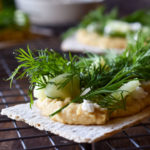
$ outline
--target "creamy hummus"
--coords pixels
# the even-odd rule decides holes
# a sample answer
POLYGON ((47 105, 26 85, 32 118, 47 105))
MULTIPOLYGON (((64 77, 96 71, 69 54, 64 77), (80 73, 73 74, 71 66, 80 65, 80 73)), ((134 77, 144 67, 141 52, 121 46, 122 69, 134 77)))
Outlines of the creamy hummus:
MULTIPOLYGON (((150 84, 144 83, 146 84, 142 84, 142 87, 137 87, 136 90, 129 95, 126 100, 126 110, 120 109, 117 110, 110 114, 108 110, 103 108, 101 108, 94 104, 93 105, 87 101, 86 101, 82 103, 81 104, 77 103, 72 103, 64 109, 59 113, 50 118, 52 119, 52 120, 67 124, 82 124, 86 125, 95 124, 105 124, 109 119, 119 117, 123 117, 127 116, 132 115, 139 112, 147 106, 150 105, 150 84), (85 108, 86 107, 94 107, 94 111, 90 108, 90 111, 88 111, 84 108, 83 110, 83 104, 85 108), (86 102, 86 105, 85 106, 85 102, 86 102)), ((57 110, 65 105, 70 102, 70 98, 66 98, 66 99, 62 101, 57 99, 53 99, 47 98, 43 99, 40 97, 41 98, 36 101, 36 105, 40 110, 43 116, 48 116, 53 113, 57 110)))
POLYGON ((76 37, 77 41, 81 43, 86 45, 91 46, 97 47, 101 49, 122 49, 126 48, 127 42, 128 41, 124 38, 115 37, 101 36, 95 32, 88 32, 87 30, 83 29, 79 29, 76 34, 76 37))
MULTIPOLYGON (((108 111, 105 109, 96 108, 94 112, 92 112, 84 111, 82 108, 82 104, 72 103, 71 104, 59 113, 50 118, 52 119, 52 120, 67 124, 82 124, 86 125, 93 124, 105 124, 108 119, 108 111)), ((62 107, 70 101, 70 100, 71 99, 67 98, 63 101, 51 99, 46 98, 45 100, 37 100, 36 104, 38 108, 40 108, 42 115, 48 116, 57 110, 62 107)))

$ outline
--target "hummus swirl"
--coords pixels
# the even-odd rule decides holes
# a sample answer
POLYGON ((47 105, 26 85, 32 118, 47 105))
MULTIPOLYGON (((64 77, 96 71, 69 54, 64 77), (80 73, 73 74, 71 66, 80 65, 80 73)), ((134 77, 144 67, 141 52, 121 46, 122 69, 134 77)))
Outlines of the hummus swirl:
POLYGON ((115 37, 101 36, 98 34, 94 32, 88 32, 87 30, 83 29, 79 29, 76 34, 76 37, 78 41, 79 42, 86 45, 91 46, 97 47, 101 49, 117 49, 117 50, 126 48, 127 42, 127 40, 125 38, 115 37))

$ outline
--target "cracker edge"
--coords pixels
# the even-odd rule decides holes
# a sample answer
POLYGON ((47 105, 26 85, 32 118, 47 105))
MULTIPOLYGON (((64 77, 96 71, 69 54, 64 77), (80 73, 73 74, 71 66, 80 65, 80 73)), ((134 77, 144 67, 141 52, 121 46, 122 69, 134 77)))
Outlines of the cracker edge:
POLYGON ((76 38, 75 35, 71 35, 73 36, 68 37, 62 41, 61 46, 60 46, 62 50, 62 51, 66 52, 70 51, 75 52, 90 52, 100 54, 104 54, 109 51, 113 51, 117 53, 117 54, 121 54, 123 51, 123 49, 110 49, 112 50, 108 49, 102 49, 98 47, 93 46, 89 46, 84 44, 79 43, 76 38))
MULTIPOLYGON (((126 125, 125 124, 122 128, 122 126, 117 130, 112 131, 108 133, 104 133, 101 137, 97 137, 93 139, 87 138, 83 139, 85 140, 80 140, 80 138, 79 137, 75 138, 70 138, 72 139, 67 138, 70 137, 63 134, 59 133, 52 130, 47 132, 50 132, 54 134, 58 135, 65 138, 69 140, 72 140, 78 143, 91 143, 99 141, 109 137, 119 132, 124 129, 134 125, 140 122, 145 119, 150 117, 150 106, 148 107, 146 107, 145 110, 142 111, 134 115, 128 117, 124 117, 129 120, 129 123, 131 120, 131 118, 129 117, 136 116, 136 118, 140 117, 140 119, 137 119, 126 125)), ((35 123, 29 124, 29 122, 24 119, 19 117, 15 114, 12 115, 10 112, 7 112, 7 109, 9 109, 9 107, 7 108, 5 108, 1 110, 1 115, 5 115, 12 119, 19 121, 22 121, 28 124, 29 125, 34 127, 40 130, 45 131, 45 130, 40 128, 38 124, 35 123)), ((112 120, 114 123, 115 125, 115 121, 119 120, 118 119, 118 118, 112 120)), ((18 104, 21 105, 23 104, 18 104)), ((13 105, 12 107, 14 107, 13 105)), ((63 125, 65 125, 64 123, 63 125)), ((76 126, 78 126, 77 124, 76 126)))

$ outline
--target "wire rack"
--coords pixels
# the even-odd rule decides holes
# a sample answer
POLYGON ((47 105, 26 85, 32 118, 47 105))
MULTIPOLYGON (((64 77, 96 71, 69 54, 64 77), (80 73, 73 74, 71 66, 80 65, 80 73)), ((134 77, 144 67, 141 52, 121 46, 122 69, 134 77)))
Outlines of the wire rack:
MULTIPOLYGON (((44 131, 38 131, 37 129, 33 128, 22 122, 17 122, 8 118, 5 116, 0 116, 0 149, 3 150, 46 150, 50 149, 59 150, 80 150, 78 149, 85 150, 137 150, 135 149, 142 150, 146 149, 150 150, 150 120, 146 120, 138 125, 125 130, 105 140, 96 143, 90 144, 75 143, 75 142, 67 140, 61 137, 55 135, 51 133, 44 131)), ((5 54, 0 53, 0 110, 7 107, 22 103, 26 103, 30 101, 27 95, 28 83, 26 79, 22 80, 24 81, 14 80, 11 90, 9 87, 9 82, 2 80, 8 78, 8 77, 17 65, 17 63, 12 57, 9 53, 5 52, 5 54)))

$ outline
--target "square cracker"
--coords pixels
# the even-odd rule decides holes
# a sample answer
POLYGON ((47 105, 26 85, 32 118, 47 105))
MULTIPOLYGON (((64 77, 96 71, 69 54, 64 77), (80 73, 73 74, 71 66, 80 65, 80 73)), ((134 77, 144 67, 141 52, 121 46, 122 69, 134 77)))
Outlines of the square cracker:
POLYGON ((63 41, 62 41, 61 45, 61 49, 65 52, 71 51, 72 52, 90 52, 94 53, 103 54, 107 52, 107 51, 111 51, 115 52, 119 54, 122 53, 123 50, 119 49, 110 49, 112 50, 108 49, 102 49, 98 47, 94 46, 90 46, 85 44, 83 44, 77 41, 76 36, 77 35, 73 35, 67 38, 63 41))
POLYGON ((94 125, 90 126, 78 125, 68 125, 57 122, 52 121, 49 117, 41 116, 40 111, 37 107, 33 105, 31 110, 29 103, 26 104, 21 104, 11 107, 3 109, 2 108, 1 114, 3 115, 7 115, 9 118, 14 119, 19 121, 23 121, 30 125, 35 127, 40 130, 50 131, 50 132, 58 135, 70 140, 72 140, 79 143, 90 143, 107 138, 116 133, 127 127, 131 126, 138 123, 139 122, 144 119, 150 117, 150 107, 148 107, 142 111, 134 115, 127 117, 114 119, 108 122, 107 124, 103 125, 94 125))

